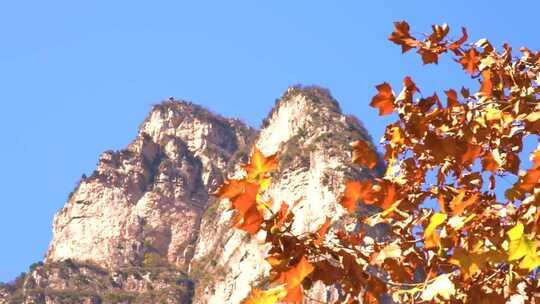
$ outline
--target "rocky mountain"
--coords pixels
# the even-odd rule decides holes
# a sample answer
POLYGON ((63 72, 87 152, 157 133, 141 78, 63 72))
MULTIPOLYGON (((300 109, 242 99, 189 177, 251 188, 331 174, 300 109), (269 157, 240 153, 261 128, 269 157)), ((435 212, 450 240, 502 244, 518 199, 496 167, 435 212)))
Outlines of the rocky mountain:
MULTIPOLYGON (((215 200, 211 195, 226 177, 238 173, 239 165, 246 160, 253 143, 265 154, 280 153, 279 170, 273 175, 273 184, 267 193, 274 201, 292 203, 301 198, 296 210, 297 219, 294 229, 299 232, 314 231, 329 215, 337 220, 337 225, 347 225, 348 219, 343 209, 337 204, 345 179, 374 176, 378 172, 369 172, 350 163, 350 141, 361 138, 371 140, 359 120, 342 113, 338 104, 325 89, 317 87, 292 87, 283 95, 258 131, 235 119, 224 118, 189 102, 170 100, 155 106, 140 128, 137 137, 125 150, 104 152, 99 159, 97 168, 90 177, 83 177, 63 208, 56 214, 53 224, 53 238, 43 264, 34 265, 29 273, 12 284, 0 285, 0 303, 239 303, 249 292, 252 285, 263 286, 269 269, 263 258, 265 249, 247 234, 231 228, 232 211, 227 211, 228 202, 215 200)), ((309 297, 325 303, 335 297, 337 289, 315 286, 309 297)))

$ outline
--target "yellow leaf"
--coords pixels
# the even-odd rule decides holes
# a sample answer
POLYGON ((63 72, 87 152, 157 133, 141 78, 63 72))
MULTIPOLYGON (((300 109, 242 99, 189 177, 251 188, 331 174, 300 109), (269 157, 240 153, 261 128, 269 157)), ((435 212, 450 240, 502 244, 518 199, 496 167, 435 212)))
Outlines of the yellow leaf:
POLYGON ((501 117, 502 119, 502 114, 501 110, 493 108, 489 108, 485 110, 485 119, 489 122, 493 122, 500 121, 501 117))
POLYGON ((244 166, 244 168, 246 171, 248 180, 251 181, 259 180, 265 177, 268 173, 273 171, 277 169, 278 160, 276 155, 272 155, 267 157, 265 157, 261 151, 255 147, 254 147, 249 164, 244 166))
POLYGON ((507 232, 510 241, 509 246, 509 251, 508 262, 516 261, 522 259, 518 267, 531 271, 540 265, 540 258, 537 253, 537 249, 538 245, 534 237, 530 238, 524 234, 524 228, 523 224, 519 223, 507 232))
POLYGON ((451 260, 450 258, 450 263, 459 266, 463 275, 466 280, 482 270, 486 262, 484 254, 479 254, 468 252, 464 249, 458 247, 455 248, 451 260))
POLYGON ((253 287, 250 296, 241 303, 245 304, 273 304, 282 300, 286 296, 287 292, 282 285, 278 287, 263 291, 253 287))
POLYGON ((438 226, 442 224, 446 219, 448 215, 441 213, 434 213, 430 219, 430 223, 426 228, 424 232, 424 244, 427 249, 440 247, 440 236, 436 230, 438 226))
POLYGON ((390 142, 395 145, 402 145, 405 143, 404 136, 403 132, 399 126, 395 126, 390 129, 390 133, 392 134, 390 142))
POLYGON ((259 183, 259 192, 262 192, 268 188, 271 184, 271 178, 262 178, 259 183))

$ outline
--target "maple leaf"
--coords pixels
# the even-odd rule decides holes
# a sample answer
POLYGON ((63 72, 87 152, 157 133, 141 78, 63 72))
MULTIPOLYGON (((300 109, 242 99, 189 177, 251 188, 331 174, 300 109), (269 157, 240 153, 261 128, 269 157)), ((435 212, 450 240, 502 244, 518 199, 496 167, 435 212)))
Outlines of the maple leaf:
POLYGON ((282 273, 279 279, 279 282, 284 283, 287 291, 287 295, 283 300, 286 302, 301 303, 303 296, 301 284, 306 277, 314 271, 314 266, 308 262, 306 258, 303 255, 300 260, 294 267, 287 271, 282 273))
POLYGON ((534 237, 528 238, 524 233, 524 228, 523 224, 519 223, 508 231, 507 234, 510 241, 508 249, 509 251, 508 261, 510 262, 522 259, 518 267, 531 271, 540 265, 540 258, 537 253, 537 249, 538 245, 534 237))
POLYGON ((449 27, 446 23, 442 25, 432 25, 432 33, 429 38, 429 40, 438 43, 442 41, 445 38, 449 32, 450 28, 449 27))
POLYGON ((439 234, 436 229, 440 225, 447 219, 447 215, 442 213, 436 213, 431 216, 429 225, 426 228, 424 232, 424 245, 426 249, 440 248, 440 238, 439 234))
POLYGON ((435 52, 428 48, 420 48, 418 51, 418 52, 421 56, 423 63, 424 64, 428 64, 433 63, 438 64, 438 60, 439 54, 435 52))
POLYGON ((460 190, 458 195, 455 196, 449 204, 453 215, 461 215, 466 208, 474 204, 478 201, 479 196, 478 193, 475 193, 470 196, 466 199, 465 200, 465 196, 468 192, 464 190, 460 190))
POLYGON ((258 148, 254 147, 249 164, 245 165, 244 168, 246 171, 248 180, 255 180, 262 179, 268 173, 273 171, 277 169, 278 161, 277 156, 273 155, 266 157, 263 154, 258 148))
POLYGON ((457 97, 457 94, 455 90, 451 89, 444 92, 447 96, 447 107, 450 108, 460 105, 459 104, 457 97))
POLYGON ((401 45, 402 49, 402 54, 413 48, 419 45, 418 41, 411 36, 409 32, 409 24, 405 21, 394 22, 395 31, 390 34, 389 40, 396 44, 401 45))
POLYGON ((493 86, 491 78, 491 71, 488 69, 486 69, 481 72, 482 77, 482 81, 479 93, 483 96, 487 97, 491 97, 492 95, 493 86))
POLYGON ((517 188, 523 191, 530 192, 532 192, 537 185, 539 185, 540 181, 540 169, 532 169, 527 171, 525 175, 521 178, 517 185, 517 188))
POLYGON ((384 210, 386 210, 393 206, 394 204, 397 200, 397 194, 398 196, 396 185, 393 183, 386 182, 385 185, 384 189, 384 193, 382 193, 382 198, 383 199, 378 201, 378 206, 382 208, 384 210))
POLYGON ((449 261, 452 264, 459 266, 462 274, 466 280, 471 277, 485 269, 488 255, 481 253, 468 252, 468 251, 460 247, 455 247, 452 257, 449 261))
POLYGON ((460 48, 462 44, 466 42, 468 38, 468 36, 466 28, 462 27, 462 37, 458 40, 449 45, 448 48, 449 49, 455 53, 456 55, 459 54, 459 48, 460 48))
POLYGON ((410 76, 406 76, 403 81, 404 86, 402 90, 396 99, 396 100, 403 101, 410 103, 412 102, 412 97, 413 97, 415 93, 420 92, 420 91, 410 76))
POLYGON ((260 229, 261 224, 265 221, 262 212, 257 205, 253 205, 242 214, 238 215, 235 221, 235 227, 243 230, 251 234, 256 234, 260 229))
POLYGON ((450 300, 451 296, 453 296, 456 292, 455 285, 450 279, 450 274, 444 274, 435 278, 431 283, 427 285, 421 296, 422 300, 427 301, 432 301, 435 297, 440 297, 446 300, 450 300))
POLYGON ((473 74, 478 70, 478 66, 480 62, 480 59, 478 55, 479 55, 475 48, 471 48, 467 51, 463 55, 458 62, 462 64, 464 70, 471 74, 473 74))
POLYGON ((390 114, 395 110, 393 105, 395 98, 394 94, 389 84, 385 82, 376 86, 378 94, 373 97, 370 106, 379 109, 379 115, 382 116, 390 114))
POLYGON ((227 180, 216 193, 217 196, 223 199, 228 199, 231 203, 230 209, 234 209, 239 211, 234 220, 234 226, 253 234, 258 232, 263 221, 263 213, 257 201, 257 197, 259 190, 259 186, 256 184, 248 182, 244 180, 227 180))
POLYGON ((302 257, 299 262, 288 271, 281 274, 280 281, 286 284, 286 289, 291 289, 299 286, 302 282, 314 269, 313 265, 309 263, 305 256, 302 257))
POLYGON ((533 165, 519 180, 514 187, 518 190, 524 192, 533 192, 535 188, 540 185, 540 150, 535 150, 531 155, 530 159, 533 165))
POLYGON ((361 140, 357 140, 351 143, 352 149, 352 161, 357 164, 365 166, 370 169, 373 169, 377 164, 378 157, 376 153, 370 146, 367 141, 361 140))
POLYGON ((263 291, 256 288, 252 288, 250 296, 243 301, 242 304, 273 304, 283 299, 287 293, 283 286, 279 286, 265 291, 263 291))
MULTIPOLYGON (((256 198, 259 189, 257 185, 252 183, 247 182, 243 182, 238 185, 242 191, 241 193, 229 198, 231 205, 230 209, 234 209, 238 210, 240 214, 244 214, 252 206, 257 204, 256 198)), ((226 196, 221 198, 227 198, 226 196)))
POLYGON ((242 180, 238 180, 234 179, 232 180, 226 180, 214 194, 216 196, 222 199, 232 199, 236 197, 246 191, 245 186, 246 186, 246 182, 242 180))
POLYGON ((395 126, 391 128, 390 128, 388 133, 391 134, 390 142, 394 145, 401 145, 405 144, 405 139, 404 134, 402 130, 399 126, 395 126))
POLYGON ((358 200, 362 197, 362 192, 365 191, 365 184, 358 181, 346 182, 345 190, 342 198, 339 203, 350 213, 355 212, 357 205, 358 200))

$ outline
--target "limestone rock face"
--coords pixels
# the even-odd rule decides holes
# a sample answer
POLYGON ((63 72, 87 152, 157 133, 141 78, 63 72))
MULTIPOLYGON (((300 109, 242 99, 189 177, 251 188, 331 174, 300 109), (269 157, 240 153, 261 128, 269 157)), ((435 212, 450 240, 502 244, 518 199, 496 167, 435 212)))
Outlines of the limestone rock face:
POLYGON ((185 266, 193 254, 193 243, 197 235, 201 214, 206 208, 210 194, 222 182, 227 165, 237 151, 248 148, 255 131, 236 120, 223 118, 191 103, 171 101, 155 106, 149 116, 143 123, 136 139, 124 150, 118 152, 108 151, 102 154, 95 172, 89 178, 83 178, 64 207, 54 216, 53 237, 46 259, 47 263, 70 259, 83 262, 90 261, 111 268, 141 265, 148 256, 160 257, 177 266, 185 266))
MULTIPOLYGON (((282 201, 292 205, 296 200, 302 199, 294 210, 296 219, 293 228, 298 234, 308 231, 316 231, 328 216, 345 224, 347 216, 344 210, 337 202, 343 189, 345 179, 369 177, 377 172, 369 172, 351 164, 350 142, 357 139, 371 140, 366 131, 356 119, 342 114, 338 104, 326 90, 316 87, 291 88, 281 99, 265 122, 256 141, 257 147, 266 155, 279 152, 280 158, 279 169, 273 177, 273 184, 267 193, 274 202, 277 209, 282 201)), ((252 286, 264 286, 270 266, 264 261, 266 249, 244 232, 230 228, 232 213, 226 210, 227 201, 222 201, 211 207, 216 210, 211 215, 203 219, 191 270, 196 285, 195 303, 240 303, 249 293, 252 286)), ((326 304, 336 297, 337 290, 316 285, 309 297, 326 304)))

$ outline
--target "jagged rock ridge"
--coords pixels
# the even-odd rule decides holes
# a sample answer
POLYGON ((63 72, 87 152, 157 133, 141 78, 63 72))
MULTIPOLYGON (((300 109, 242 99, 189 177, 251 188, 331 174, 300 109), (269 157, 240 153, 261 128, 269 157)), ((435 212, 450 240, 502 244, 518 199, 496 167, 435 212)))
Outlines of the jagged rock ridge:
POLYGON ((188 102, 166 102, 155 107, 140 128, 137 138, 124 150, 118 152, 108 151, 101 155, 96 171, 88 178, 83 179, 63 209, 55 216, 53 228, 54 235, 45 262, 61 261, 69 258, 80 261, 91 261, 110 268, 141 265, 147 255, 159 255, 178 267, 186 266, 193 252, 193 242, 196 237, 200 218, 209 200, 209 195, 223 180, 224 171, 235 152, 249 146, 254 131, 237 120, 223 118, 188 102))
MULTIPOLYGON (((274 201, 290 203, 303 196, 295 212, 297 216, 294 229, 300 232, 316 229, 328 214, 338 220, 340 225, 348 223, 343 210, 334 203, 341 193, 345 178, 370 177, 377 172, 368 172, 350 164, 350 141, 360 138, 371 140, 360 122, 355 117, 343 115, 338 104, 325 89, 317 87, 292 87, 284 94, 265 121, 259 133, 238 120, 221 117, 191 103, 182 101, 168 101, 155 106, 140 128, 136 138, 124 151, 107 151, 101 155, 96 170, 90 177, 82 179, 64 207, 55 217, 53 227, 54 235, 43 266, 34 268, 18 288, 0 286, 0 304, 15 298, 25 303, 109 303, 111 294, 124 295, 119 303, 183 303, 188 300, 197 303, 240 303, 253 284, 264 287, 268 268, 263 260, 265 250, 246 234, 230 228, 231 211, 227 211, 227 202, 215 201, 210 194, 220 185, 228 173, 234 175, 241 161, 246 159, 253 141, 266 154, 280 153, 279 169, 273 177, 273 185, 267 193, 274 201), (190 297, 194 289, 187 279, 185 271, 190 271, 189 278, 196 283, 195 297, 190 297), (156 287, 167 292, 156 295, 156 287), (74 301, 73 292, 80 297, 74 301), (110 284, 97 284, 107 280, 110 284), (66 298, 66 291, 72 298, 66 298)), ((309 297, 322 301, 330 300, 336 291, 316 286, 309 297)))

